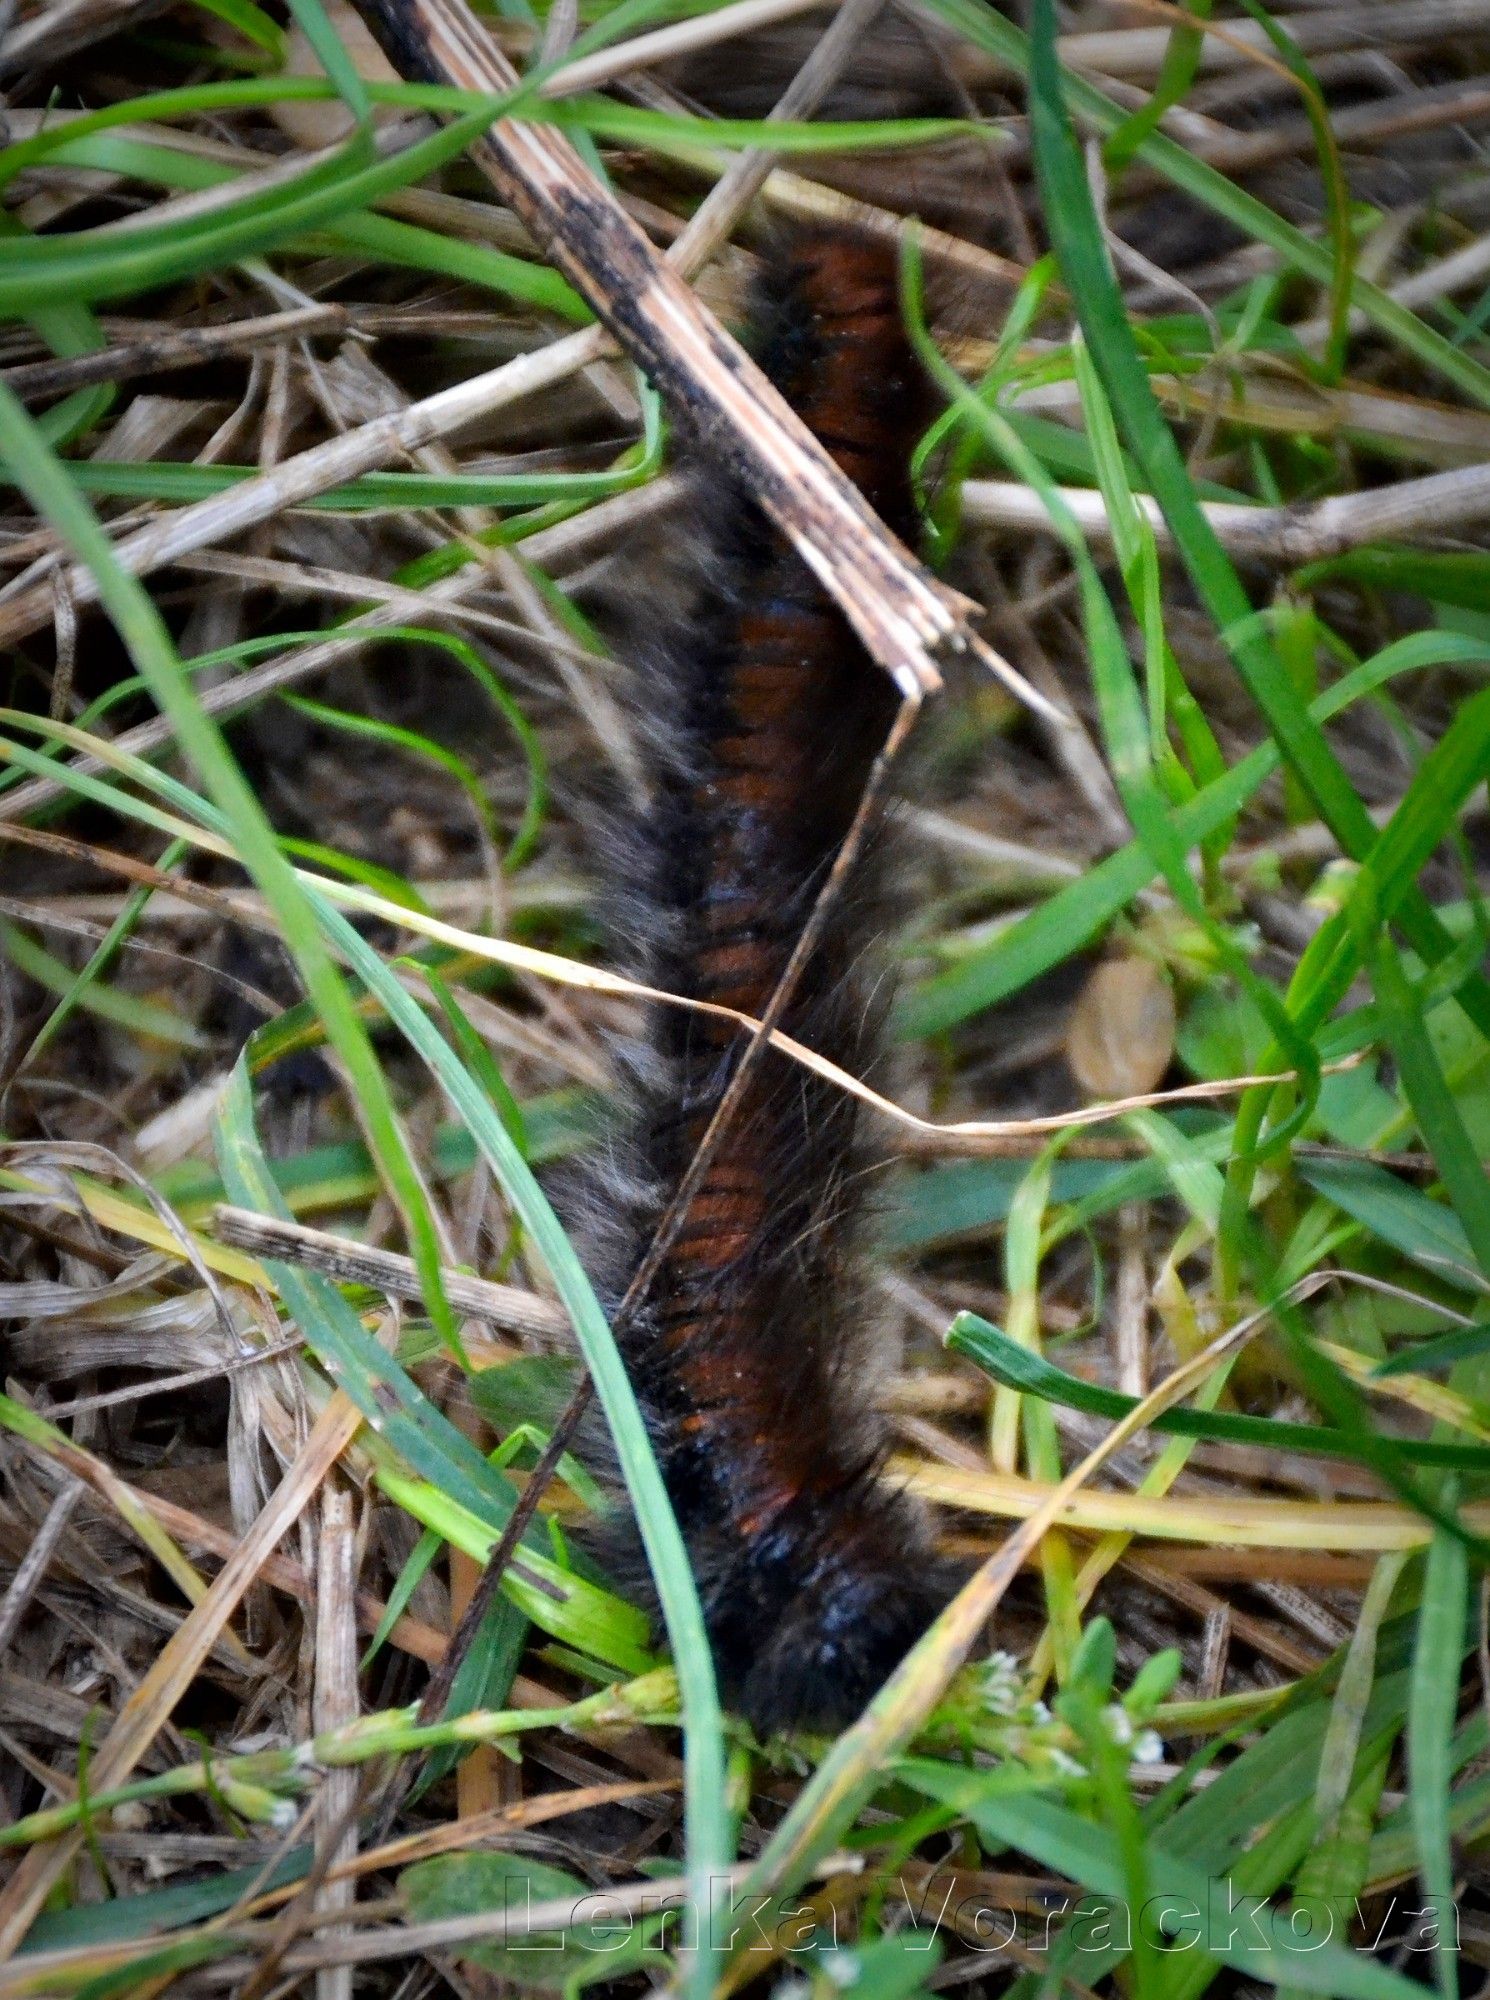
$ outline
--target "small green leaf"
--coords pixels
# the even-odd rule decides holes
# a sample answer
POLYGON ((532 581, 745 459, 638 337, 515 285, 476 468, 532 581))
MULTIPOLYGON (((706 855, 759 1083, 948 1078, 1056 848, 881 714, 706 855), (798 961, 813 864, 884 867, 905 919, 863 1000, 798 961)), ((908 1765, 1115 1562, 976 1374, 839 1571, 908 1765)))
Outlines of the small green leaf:
POLYGON ((405 1868, 398 1881, 411 1924, 502 1913, 504 1920, 497 1933, 454 1945, 455 1954, 524 1989, 560 1990, 576 1980, 623 1978, 660 1954, 649 1948, 648 1933, 658 1923, 633 1918, 583 1881, 550 1864, 529 1857, 487 1852, 468 1852, 436 1857, 405 1868), (550 1930, 528 1931, 528 1912, 557 1902, 573 1912, 569 1921, 550 1930))

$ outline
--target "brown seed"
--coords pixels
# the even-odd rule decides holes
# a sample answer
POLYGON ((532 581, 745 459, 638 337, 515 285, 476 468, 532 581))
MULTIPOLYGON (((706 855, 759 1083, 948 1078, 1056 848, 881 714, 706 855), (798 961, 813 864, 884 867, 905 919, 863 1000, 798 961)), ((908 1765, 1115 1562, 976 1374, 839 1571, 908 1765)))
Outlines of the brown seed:
POLYGON ((1135 956, 1103 963, 1096 968, 1075 1004, 1067 1034, 1066 1051, 1069 1066, 1082 1089, 1093 1099, 1112 1099, 1147 1093, 1156 1087, 1172 1059, 1176 1022, 1173 992, 1162 971, 1148 959, 1135 956))

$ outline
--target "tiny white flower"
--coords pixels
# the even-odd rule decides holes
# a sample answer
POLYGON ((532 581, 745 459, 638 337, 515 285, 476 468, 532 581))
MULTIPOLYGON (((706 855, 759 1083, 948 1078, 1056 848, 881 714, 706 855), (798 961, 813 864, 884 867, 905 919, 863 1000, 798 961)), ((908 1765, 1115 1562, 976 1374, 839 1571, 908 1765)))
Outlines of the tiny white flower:
POLYGON ((1120 1704, 1111 1704, 1104 1712, 1104 1718, 1109 1732, 1114 1742, 1120 1745, 1127 1745, 1132 1742, 1134 1734, 1132 1719, 1120 1704))

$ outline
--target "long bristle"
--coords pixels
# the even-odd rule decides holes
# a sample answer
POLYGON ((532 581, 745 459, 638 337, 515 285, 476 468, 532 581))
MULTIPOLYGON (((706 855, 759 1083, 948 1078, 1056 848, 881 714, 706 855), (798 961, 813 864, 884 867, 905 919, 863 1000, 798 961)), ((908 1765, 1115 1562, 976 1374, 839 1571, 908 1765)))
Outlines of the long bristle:
MULTIPOLYGON (((856 1712, 924 1624, 940 1592, 919 1512, 877 1480, 881 1441, 871 1415, 874 1336, 856 1265, 856 1121, 852 1101, 773 1051, 764 1051, 671 1229, 653 1278, 617 1327, 697 1573, 723 1688, 757 1726, 836 1723, 856 1712)), ((653 778, 650 810, 635 836, 623 894, 626 927, 648 940, 640 972, 650 984, 758 1017, 766 1012, 851 823, 895 713, 895 695, 817 583, 744 495, 700 465, 689 526, 698 560, 694 609, 637 662, 653 778)), ((894 530, 914 531, 907 458, 925 422, 925 392, 901 326, 894 248, 836 233, 811 233, 785 252, 760 307, 758 353, 773 379, 894 530)), ((627 1291, 735 1072, 745 1039, 724 1019, 658 1007, 639 1053, 630 1139, 610 1162, 606 1240, 592 1259, 614 1305, 627 1291)), ((872 1064, 880 1006, 866 954, 882 921, 876 855, 855 864, 799 971, 780 1026, 860 1074, 872 1064)))

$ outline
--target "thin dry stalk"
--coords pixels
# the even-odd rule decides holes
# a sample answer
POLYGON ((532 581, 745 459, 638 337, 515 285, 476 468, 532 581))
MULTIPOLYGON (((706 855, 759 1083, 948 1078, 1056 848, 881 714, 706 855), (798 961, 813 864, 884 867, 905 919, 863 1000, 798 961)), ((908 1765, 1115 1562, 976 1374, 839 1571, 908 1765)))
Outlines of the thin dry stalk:
MULTIPOLYGON (((463 426, 551 385, 604 354, 608 343, 602 329, 589 328, 312 447, 222 493, 164 515, 116 543, 115 558, 127 571, 141 576, 199 548, 235 538, 295 506, 455 432, 463 426)), ((0 602, 0 646, 11 646, 51 621, 54 591, 48 578, 0 602)), ((97 581, 85 567, 75 564, 64 572, 78 605, 97 601, 97 581)))
MULTIPOLYGON (((319 1271, 334 1282, 365 1285, 410 1303, 423 1303, 423 1286, 412 1259, 300 1224, 268 1217, 222 1204, 214 1212, 213 1230, 221 1241, 271 1259, 279 1259, 319 1271)), ((448 1268, 441 1271, 448 1298, 453 1307, 511 1335, 548 1344, 568 1336, 569 1318, 560 1306, 531 1293, 448 1268)))
MULTIPOLYGON (((1365 44, 1380 49, 1426 43, 1455 35, 1484 31, 1485 15, 1480 0, 1391 0, 1390 6, 1367 0, 1363 3, 1292 13, 1288 27, 1299 48, 1310 57, 1365 44)), ((1108 77, 1150 81, 1157 76, 1170 42, 1169 27, 1136 27, 1075 33, 1060 38, 1061 58, 1072 66, 1108 77)), ((1204 71, 1230 69, 1260 58, 1276 60, 1272 42, 1260 22, 1226 21, 1223 32, 1207 34, 1200 63, 1204 71)), ((1141 0, 1153 13, 1179 12, 1141 0)))
MULTIPOLYGON (((90 1777, 95 1790, 122 1783, 168 1719, 269 1554, 316 1493, 330 1470, 354 1437, 363 1419, 348 1397, 338 1389, 329 1399, 296 1461, 249 1532, 234 1550, 205 1595, 161 1652, 156 1662, 127 1699, 91 1764, 90 1777)), ((17 1951, 40 1908, 81 1847, 84 1835, 74 1832, 28 1852, 0 1895, 0 1961, 17 1951)))
MULTIPOLYGON (((1490 467, 1479 464, 1295 507, 1255 507, 1223 502, 1200 503, 1222 544, 1238 555, 1292 569, 1381 540, 1427 541, 1476 526, 1490 517, 1490 467)), ((1036 491, 1015 482, 979 480, 966 483, 962 493, 966 519, 976 525, 1028 532, 1055 533, 1050 514, 1036 491)), ((1096 540, 1110 543, 1114 530, 1102 495, 1093 489, 1062 488, 1061 500, 1084 533, 1096 540)), ((1170 538, 1162 512, 1150 495, 1133 496, 1160 543, 1168 547, 1170 538)))
POLYGON ((4 1656, 32 1597, 45 1575, 73 1511, 84 1490, 83 1481, 71 1479, 56 1495, 24 1558, 19 1565, 0 1604, 0 1659, 4 1656))
MULTIPOLYGON (((406 622, 408 611, 402 592, 357 621, 317 644, 294 648, 200 692, 203 710, 219 719, 230 717, 352 659, 381 629, 406 622)), ((641 493, 619 495, 527 539, 523 551, 534 563, 559 565, 676 502, 676 487, 660 480, 641 493)), ((467 596, 488 587, 489 579, 482 566, 472 563, 434 582, 419 594, 424 621, 437 620, 443 610, 457 608, 467 596)), ((0 796, 0 820, 23 820, 43 805, 67 793, 65 779, 33 779, 0 796)), ((146 756, 172 741, 172 726, 164 716, 121 730, 114 747, 134 756, 146 756)), ((70 768, 87 773, 104 769, 102 760, 86 752, 72 760, 70 768)), ((214 540, 221 531, 213 525, 199 535, 203 543, 214 540)))
MULTIPOLYGON (((590 170, 562 132, 503 119, 472 149, 477 161, 555 265, 567 276, 674 408, 732 464, 842 609, 869 652, 908 693, 931 694, 941 683, 934 656, 943 646, 968 644, 967 602, 938 583, 890 536, 828 454, 590 170)), ((461 0, 419 0, 409 8, 358 0, 359 8, 401 72, 497 96, 518 86, 518 75, 461 0)))
MULTIPOLYGON (((318 1736, 353 1722, 359 1713, 357 1622, 355 1610, 356 1535, 351 1494, 329 1480, 321 1495, 315 1622, 313 1729, 318 1736)), ((354 1862, 359 1844, 355 1816, 361 1779, 353 1767, 328 1770, 316 1798, 317 1864, 325 1870, 343 1871, 354 1862)), ((318 1912, 349 1910, 355 1899, 351 1877, 340 1873, 322 1881, 315 1898, 318 1912)), ((346 1966, 328 1966, 316 1972, 316 2000, 351 2000, 351 1973, 346 1966)), ((325 1934, 332 1937, 350 1934, 346 1926, 331 1926, 325 1934)))

